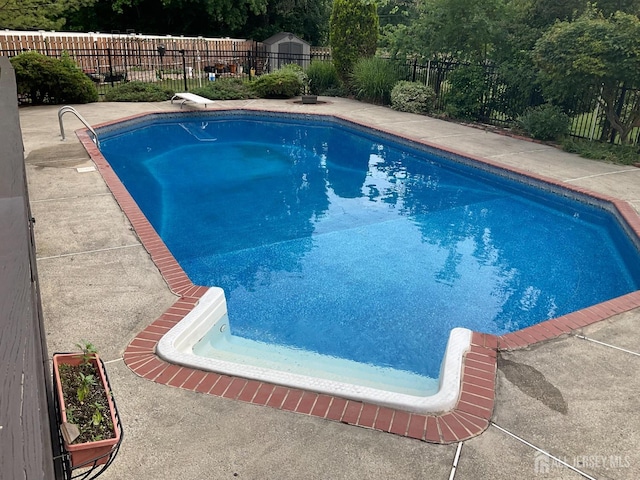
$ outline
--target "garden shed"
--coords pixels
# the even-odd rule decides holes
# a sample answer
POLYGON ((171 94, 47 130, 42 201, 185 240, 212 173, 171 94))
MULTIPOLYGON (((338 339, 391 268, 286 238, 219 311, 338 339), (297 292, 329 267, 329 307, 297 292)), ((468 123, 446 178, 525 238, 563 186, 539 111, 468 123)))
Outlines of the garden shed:
POLYGON ((310 44, 292 33, 286 32, 281 32, 270 37, 262 42, 265 48, 268 58, 269 71, 275 70, 286 64, 295 63, 304 68, 309 65, 310 59, 311 48, 310 44))

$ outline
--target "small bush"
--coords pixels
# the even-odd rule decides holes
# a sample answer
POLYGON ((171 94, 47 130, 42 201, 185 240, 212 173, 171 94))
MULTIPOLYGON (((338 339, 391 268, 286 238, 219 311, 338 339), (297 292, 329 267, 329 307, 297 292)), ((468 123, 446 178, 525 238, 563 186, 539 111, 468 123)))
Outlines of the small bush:
POLYGON ((625 165, 636 165, 640 164, 640 146, 621 145, 571 138, 567 138, 562 141, 562 146, 564 150, 571 153, 575 153, 585 158, 597 160, 602 160, 613 163, 625 165))
POLYGON ((528 135, 535 139, 544 140, 555 140, 566 134, 569 128, 570 119, 559 107, 549 104, 544 104, 527 110, 522 116, 518 118, 518 123, 528 135))
POLYGON ((341 82, 339 78, 337 70, 332 62, 322 61, 313 61, 305 71, 309 81, 310 93, 316 95, 326 95, 326 92, 333 92, 341 88, 341 82))
POLYGON ((262 75, 252 82, 251 87, 253 91, 258 97, 265 98, 291 98, 300 94, 303 87, 303 83, 299 75, 290 68, 284 68, 271 73, 262 75))
POLYGON ((295 63, 290 63, 292 64, 287 64, 280 68, 283 70, 289 71, 295 74, 299 79, 302 85, 301 93, 310 94, 309 87, 309 79, 303 68, 299 65, 295 63))
POLYGON ((446 113, 450 116, 454 118, 469 120, 476 120, 481 118, 483 107, 483 99, 487 90, 485 79, 484 68, 477 66, 463 66, 453 71, 449 76, 450 90, 445 96, 444 100, 446 113))
POLYGON ((398 79, 397 74, 391 62, 387 60, 377 57, 362 58, 354 65, 352 77, 352 85, 357 98, 380 104, 389 104, 391 92, 398 79))
POLYGON ((434 105, 435 93, 431 87, 414 82, 404 81, 400 81, 394 87, 391 92, 391 100, 392 108, 399 111, 421 114, 426 114, 431 112, 434 105))
POLYGON ((173 96, 174 91, 153 83, 146 83, 139 81, 133 81, 131 82, 117 85, 107 91, 104 97, 105 101, 114 102, 156 102, 168 100, 173 96))
POLYGON ((205 85, 201 87, 193 88, 192 93, 214 100, 240 100, 244 99, 255 98, 255 94, 253 92, 249 83, 238 78, 222 78, 213 82, 209 82, 205 85))
POLYGON ((61 59, 52 58, 34 51, 18 54, 10 60, 15 71, 18 93, 27 97, 30 103, 35 105, 42 104, 85 103, 98 101, 98 92, 91 79, 84 74, 68 55, 64 55, 61 59))

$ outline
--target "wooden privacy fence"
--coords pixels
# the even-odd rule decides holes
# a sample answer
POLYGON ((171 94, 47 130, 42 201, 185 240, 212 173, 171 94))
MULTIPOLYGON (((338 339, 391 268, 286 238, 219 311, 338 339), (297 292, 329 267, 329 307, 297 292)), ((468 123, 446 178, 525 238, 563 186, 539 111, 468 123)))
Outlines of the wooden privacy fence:
POLYGON ((184 75, 185 79, 200 76, 207 77, 209 73, 238 75, 261 74, 272 70, 274 65, 285 63, 297 63, 305 67, 313 59, 327 60, 331 59, 329 47, 312 47, 310 55, 269 53, 262 43, 244 39, 146 35, 136 34, 120 34, 53 32, 40 31, 36 32, 0 30, 0 55, 12 57, 26 51, 35 51, 58 59, 66 53, 98 84, 100 92, 104 93, 103 85, 121 81, 141 80, 146 82, 161 80, 176 80, 184 75))
POLYGON ((112 34, 94 33, 48 32, 44 31, 33 32, 0 30, 0 51, 9 56, 14 56, 24 51, 35 50, 46 55, 57 56, 64 51, 68 52, 86 72, 104 73, 105 65, 101 62, 102 52, 111 51, 115 55, 110 68, 123 69, 129 67, 145 68, 150 66, 136 63, 136 59, 149 58, 148 53, 140 56, 140 52, 158 52, 158 47, 164 47, 164 51, 175 56, 181 50, 201 52, 203 57, 211 57, 218 53, 226 55, 230 52, 237 52, 239 56, 246 56, 246 52, 254 50, 254 41, 243 39, 145 35, 132 33, 128 34, 116 33, 112 34))

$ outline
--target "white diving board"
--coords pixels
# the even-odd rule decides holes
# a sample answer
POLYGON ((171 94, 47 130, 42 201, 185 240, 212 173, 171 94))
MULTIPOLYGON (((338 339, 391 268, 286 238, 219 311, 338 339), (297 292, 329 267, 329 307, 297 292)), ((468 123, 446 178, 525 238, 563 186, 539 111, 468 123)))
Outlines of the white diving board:
POLYGON ((180 105, 182 109, 182 106, 187 102, 192 102, 198 104, 203 104, 206 108, 208 104, 212 104, 213 100, 197 95, 190 93, 176 93, 171 99, 172 105, 175 98, 182 99, 182 101, 180 105))

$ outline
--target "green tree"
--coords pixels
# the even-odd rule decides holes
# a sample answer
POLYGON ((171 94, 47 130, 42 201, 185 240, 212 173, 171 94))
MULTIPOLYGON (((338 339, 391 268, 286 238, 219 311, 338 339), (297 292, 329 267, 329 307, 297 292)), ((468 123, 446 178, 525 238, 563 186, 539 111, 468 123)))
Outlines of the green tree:
POLYGON ((379 23, 376 4, 363 0, 334 0, 330 21, 330 43, 332 50, 332 56, 335 67, 343 81, 347 81, 355 62, 360 58, 374 55, 377 47, 379 23))
POLYGON ((254 17, 266 14, 269 0, 118 0, 114 1, 104 0, 84 0, 90 3, 82 8, 66 13, 70 29, 77 31, 108 31, 117 30, 124 31, 131 29, 137 32, 156 34, 222 36, 238 36, 254 17))
POLYGON ((424 0, 417 5, 412 22, 385 29, 387 34, 392 37, 387 41, 393 53, 403 57, 419 54, 422 58, 431 58, 437 56, 461 60, 480 61, 487 59, 492 50, 500 19, 503 15, 505 0, 424 0))
POLYGON ((68 12, 69 28, 78 31, 109 31, 116 29, 123 31, 130 29, 143 33, 167 34, 178 35, 230 36, 254 39, 260 41, 280 31, 288 31, 296 34, 315 45, 326 44, 328 33, 328 21, 330 13, 331 0, 192 0, 120 0, 114 2, 107 0, 85 0, 91 2, 90 6, 74 11, 68 12))
POLYGON ((270 0, 265 14, 251 16, 242 31, 243 36, 260 41, 282 31, 291 32, 301 37, 313 45, 328 45, 328 29, 332 0, 270 0))
POLYGON ((412 16, 416 9, 418 2, 415 0, 379 0, 377 3, 377 11, 381 29, 388 25, 408 24, 412 16))
POLYGON ((534 59, 541 72, 545 94, 559 102, 566 102, 578 96, 589 94, 599 98, 606 116, 612 127, 619 134, 621 142, 626 143, 632 129, 640 126, 640 102, 633 102, 622 109, 616 109, 620 89, 624 87, 638 87, 640 67, 640 19, 634 15, 618 12, 607 18, 601 12, 590 9, 574 21, 558 22, 539 39, 534 50, 534 59))
POLYGON ((189 11, 197 14, 200 19, 205 19, 211 22, 216 26, 220 26, 234 31, 244 26, 251 14, 257 15, 264 14, 267 10, 269 0, 141 0, 117 0, 112 2, 114 10, 119 13, 124 13, 125 8, 132 7, 146 15, 158 15, 165 11, 189 13, 189 11))
POLYGON ((400 52, 404 53, 410 51, 415 54, 415 49, 410 47, 412 40, 410 36, 406 34, 407 30, 414 20, 418 15, 418 10, 419 2, 415 0, 379 0, 378 5, 378 13, 380 24, 380 32, 379 47, 394 57, 400 52))
POLYGON ((0 0, 0 28, 5 29, 60 29, 66 24, 65 12, 71 11, 93 2, 93 0, 61 0, 57 1, 39 0, 0 0))

